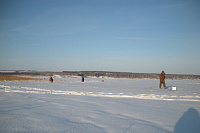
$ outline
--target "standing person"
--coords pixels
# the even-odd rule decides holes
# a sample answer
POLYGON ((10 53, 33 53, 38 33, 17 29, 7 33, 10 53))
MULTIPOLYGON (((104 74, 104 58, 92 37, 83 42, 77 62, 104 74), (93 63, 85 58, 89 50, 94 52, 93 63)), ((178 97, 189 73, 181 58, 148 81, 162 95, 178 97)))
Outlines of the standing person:
POLYGON ((52 84, 53 82, 53 78, 51 76, 49 80, 52 84))
POLYGON ((165 72, 163 70, 162 73, 160 75, 160 83, 159 87, 161 90, 162 83, 164 87, 164 89, 166 89, 165 78, 165 72))
POLYGON ((83 76, 81 81, 84 82, 84 78, 83 76))

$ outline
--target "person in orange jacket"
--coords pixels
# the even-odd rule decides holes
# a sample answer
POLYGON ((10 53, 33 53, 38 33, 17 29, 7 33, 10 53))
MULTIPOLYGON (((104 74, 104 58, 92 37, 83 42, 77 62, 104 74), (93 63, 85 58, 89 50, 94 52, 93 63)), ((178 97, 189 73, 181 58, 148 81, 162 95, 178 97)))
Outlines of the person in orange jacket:
POLYGON ((162 83, 164 87, 164 89, 166 89, 165 78, 165 72, 163 70, 162 73, 160 75, 160 83, 159 87, 161 90, 162 83))

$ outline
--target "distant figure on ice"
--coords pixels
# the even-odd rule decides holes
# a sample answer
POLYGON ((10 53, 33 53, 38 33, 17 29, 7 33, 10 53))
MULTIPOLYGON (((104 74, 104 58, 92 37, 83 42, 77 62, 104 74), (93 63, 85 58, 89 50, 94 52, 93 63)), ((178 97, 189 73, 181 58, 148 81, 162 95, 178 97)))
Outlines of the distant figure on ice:
POLYGON ((160 83, 159 87, 161 90, 162 83, 164 87, 164 89, 166 89, 165 80, 165 72, 163 70, 162 73, 160 75, 160 83))
POLYGON ((52 84, 53 82, 53 78, 51 76, 49 80, 52 84))
POLYGON ((81 81, 84 82, 84 78, 83 76, 81 81))

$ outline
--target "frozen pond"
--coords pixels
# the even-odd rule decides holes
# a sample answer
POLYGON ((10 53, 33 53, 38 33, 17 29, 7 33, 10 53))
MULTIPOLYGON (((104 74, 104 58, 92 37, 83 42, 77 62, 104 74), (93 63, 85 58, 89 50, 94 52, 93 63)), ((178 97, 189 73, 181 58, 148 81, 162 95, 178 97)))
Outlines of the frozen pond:
POLYGON ((14 81, 10 81, 0 82, 0 132, 49 132, 92 133, 96 132, 121 133, 145 133, 149 132, 162 133, 180 133, 189 132, 200 133, 200 120, 199 116, 200 108, 200 80, 166 80, 167 89, 159 89, 159 80, 149 79, 110 79, 86 78, 85 82, 81 82, 79 78, 56 78, 52 84, 47 81, 28 81, 24 82, 14 81), (171 91, 172 85, 177 87, 176 91, 171 91))

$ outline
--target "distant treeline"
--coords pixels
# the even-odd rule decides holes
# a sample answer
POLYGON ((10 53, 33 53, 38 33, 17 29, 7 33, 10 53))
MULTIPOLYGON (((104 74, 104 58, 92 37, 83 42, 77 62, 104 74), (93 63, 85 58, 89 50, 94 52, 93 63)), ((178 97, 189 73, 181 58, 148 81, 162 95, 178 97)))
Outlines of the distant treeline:
MULTIPOLYGON (((154 73, 138 73, 122 72, 118 72, 100 71, 69 71, 57 72, 41 71, 43 72, 37 71, 16 71, 12 72, 2 71, 0 73, 2 75, 19 75, 36 76, 48 76, 59 75, 64 77, 67 76, 83 76, 86 78, 90 76, 100 78, 121 78, 138 79, 159 79, 160 75, 158 72, 158 74, 154 73)), ((171 74, 166 74, 166 79, 191 79, 195 80, 200 79, 200 75, 189 75, 171 74)))
MULTIPOLYGON (((152 73, 138 73, 122 72, 115 72, 99 71, 73 71, 75 72, 69 71, 64 71, 62 72, 66 74, 65 75, 82 76, 86 77, 87 78, 89 76, 94 76, 98 78, 98 77, 103 78, 101 77, 117 78, 121 78, 138 79, 145 79, 143 78, 152 79, 158 79, 160 78, 160 74, 152 73)), ((200 75, 186 75, 170 74, 166 74, 166 79, 200 79, 200 75)))

